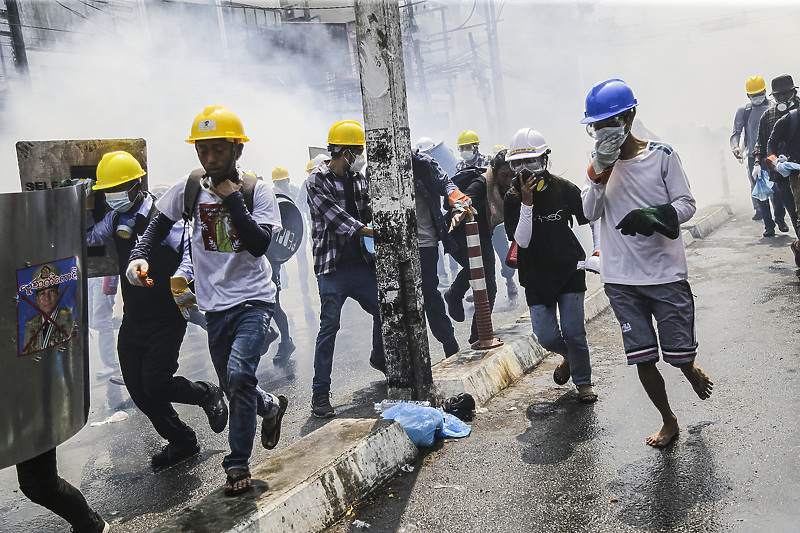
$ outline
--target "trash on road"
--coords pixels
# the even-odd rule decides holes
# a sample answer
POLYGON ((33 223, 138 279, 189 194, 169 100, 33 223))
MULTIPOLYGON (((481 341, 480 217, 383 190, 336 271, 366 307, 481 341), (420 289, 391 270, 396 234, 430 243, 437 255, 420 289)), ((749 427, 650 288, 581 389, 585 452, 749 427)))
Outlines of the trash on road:
POLYGON ((413 472, 414 468, 414 467, 408 464, 406 464, 402 466, 401 469, 403 472, 413 472))
POLYGON ((91 427, 95 427, 117 422, 123 421, 129 418, 128 412, 123 411, 117 411, 112 415, 103 420, 98 422, 94 422, 90 424, 91 427))
POLYGON ((401 424, 411 440, 418 447, 433 446, 434 436, 443 437, 464 437, 470 434, 472 428, 454 416, 439 409, 403 402, 384 411, 381 416, 386 419, 394 420, 401 424))
POLYGON ((381 412, 391 407, 393 407, 401 403, 407 403, 426 407, 430 407, 430 402, 428 401, 399 400, 397 399, 385 399, 378 403, 374 404, 375 409, 377 412, 381 412))
POLYGON ((372 526, 368 523, 361 520, 354 520, 352 523, 353 526, 360 529, 367 529, 371 527, 372 526))

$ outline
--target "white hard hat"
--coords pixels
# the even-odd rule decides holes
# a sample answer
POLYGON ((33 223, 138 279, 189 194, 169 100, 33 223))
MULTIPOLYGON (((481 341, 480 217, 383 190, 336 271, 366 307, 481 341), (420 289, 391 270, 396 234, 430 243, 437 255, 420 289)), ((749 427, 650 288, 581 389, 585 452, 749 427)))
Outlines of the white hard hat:
POLYGON ((421 151, 426 152, 433 148, 434 148, 435 144, 433 140, 427 137, 421 137, 416 141, 415 145, 417 149, 421 151))
POLYGON ((319 154, 313 158, 313 167, 317 167, 318 166, 322 163, 330 159, 330 156, 327 154, 319 154))
POLYGON ((524 159, 537 158, 547 154, 549 152, 549 148, 543 136, 538 132, 530 128, 522 128, 515 133, 511 141, 507 152, 506 161, 510 161, 524 159))

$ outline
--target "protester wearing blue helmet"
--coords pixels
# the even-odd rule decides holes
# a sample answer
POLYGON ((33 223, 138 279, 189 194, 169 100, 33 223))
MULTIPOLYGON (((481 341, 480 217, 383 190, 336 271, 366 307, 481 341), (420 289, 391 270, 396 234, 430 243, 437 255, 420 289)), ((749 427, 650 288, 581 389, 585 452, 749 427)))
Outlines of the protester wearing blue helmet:
POLYGON ((688 268, 679 226, 694 215, 697 208, 678 154, 666 143, 635 138, 631 131, 638 103, 628 85, 620 79, 610 79, 594 86, 586 97, 585 116, 581 123, 587 124, 587 131, 596 141, 582 196, 584 213, 591 222, 599 219, 602 245, 601 276, 607 296, 620 324, 628 364, 637 366, 639 378, 649 397, 662 416, 663 427, 645 439, 650 446, 665 447, 679 432, 677 417, 669 406, 664 379, 656 366, 660 349, 665 361, 681 370, 699 397, 704 400, 712 394, 713 382, 695 363, 697 344, 695 337, 693 296, 688 282, 688 268), (658 328, 658 337, 653 326, 654 318, 658 328))

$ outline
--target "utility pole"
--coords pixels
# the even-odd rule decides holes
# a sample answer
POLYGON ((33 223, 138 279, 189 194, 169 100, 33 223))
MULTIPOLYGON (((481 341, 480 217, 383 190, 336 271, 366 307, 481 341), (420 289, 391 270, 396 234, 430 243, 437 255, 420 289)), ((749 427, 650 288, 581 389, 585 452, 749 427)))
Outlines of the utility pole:
POLYGON ((435 401, 421 287, 420 261, 417 234, 407 105, 399 8, 397 0, 355 0, 355 16, 360 75, 374 221, 378 290, 389 394, 393 398, 435 401))
POLYGON ((487 17, 487 36, 489 48, 496 115, 490 123, 495 125, 495 139, 499 139, 508 134, 507 129, 507 115, 501 60, 499 50, 497 30, 497 18, 495 12, 494 2, 490 0, 486 3, 487 17))
POLYGON ((17 0, 6 0, 6 6, 8 15, 8 19, 15 62, 15 67, 18 75, 27 79, 29 73, 27 57, 23 39, 23 35, 17 2, 17 0))

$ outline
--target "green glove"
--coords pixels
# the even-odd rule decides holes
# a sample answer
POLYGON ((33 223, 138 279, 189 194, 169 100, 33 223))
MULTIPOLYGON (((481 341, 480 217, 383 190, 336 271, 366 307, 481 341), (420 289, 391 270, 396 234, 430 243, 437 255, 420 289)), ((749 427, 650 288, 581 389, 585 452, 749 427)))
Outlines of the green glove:
POLYGON ((675 208, 670 204, 664 204, 662 205, 654 206, 637 209, 630 211, 619 223, 616 227, 622 234, 634 236, 638 233, 645 236, 652 236, 654 232, 658 232, 671 239, 677 239, 680 234, 680 228, 675 208))

